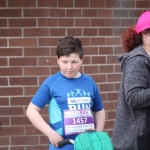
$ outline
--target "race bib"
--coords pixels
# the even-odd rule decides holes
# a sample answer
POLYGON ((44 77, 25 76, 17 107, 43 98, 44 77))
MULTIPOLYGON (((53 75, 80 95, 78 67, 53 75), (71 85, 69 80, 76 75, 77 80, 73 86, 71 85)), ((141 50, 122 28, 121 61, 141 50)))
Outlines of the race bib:
POLYGON ((82 110, 65 110, 64 113, 64 129, 65 135, 69 135, 78 134, 90 129, 95 130, 94 121, 94 119, 90 109, 86 110, 86 109, 82 110))

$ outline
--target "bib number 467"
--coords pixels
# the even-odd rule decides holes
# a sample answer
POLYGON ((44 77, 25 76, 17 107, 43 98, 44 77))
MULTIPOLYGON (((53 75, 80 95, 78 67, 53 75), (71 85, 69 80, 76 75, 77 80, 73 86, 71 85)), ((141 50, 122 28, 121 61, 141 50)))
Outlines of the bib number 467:
POLYGON ((86 124, 87 120, 87 118, 73 118, 73 124, 86 124))

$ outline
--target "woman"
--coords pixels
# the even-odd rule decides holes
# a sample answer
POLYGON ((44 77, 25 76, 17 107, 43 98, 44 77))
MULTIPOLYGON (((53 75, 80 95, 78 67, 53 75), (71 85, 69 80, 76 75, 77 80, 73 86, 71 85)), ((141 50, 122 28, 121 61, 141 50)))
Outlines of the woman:
POLYGON ((130 27, 123 33, 122 38, 122 42, 124 49, 126 53, 119 57, 119 61, 121 62, 122 78, 120 86, 118 101, 115 123, 113 135, 113 142, 115 150, 138 150, 138 145, 137 138, 145 133, 150 127, 150 110, 149 112, 150 106, 150 11, 145 11, 139 18, 136 27, 130 27))

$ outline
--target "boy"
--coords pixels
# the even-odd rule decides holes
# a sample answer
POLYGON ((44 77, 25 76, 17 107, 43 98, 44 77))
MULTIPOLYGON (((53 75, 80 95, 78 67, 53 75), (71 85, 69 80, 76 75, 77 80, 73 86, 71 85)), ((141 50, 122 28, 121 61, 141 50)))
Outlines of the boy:
POLYGON ((82 45, 81 41, 77 38, 71 37, 67 37, 60 39, 58 44, 56 53, 57 57, 57 62, 60 68, 60 71, 53 75, 47 78, 43 83, 31 101, 28 107, 26 112, 27 116, 34 126, 43 133, 47 136, 50 142, 49 150, 73 150, 74 148, 72 144, 66 145, 58 149, 58 142, 64 139, 69 138, 74 139, 78 134, 84 130, 86 130, 88 126, 92 128, 94 124, 95 129, 99 131, 103 131, 104 126, 105 122, 105 113, 103 104, 97 87, 94 81, 88 76, 80 72, 79 71, 80 67, 82 63, 84 54, 82 45), (49 124, 46 123, 40 114, 41 109, 48 103, 49 105, 49 117, 50 119, 49 124), (93 120, 89 114, 85 114, 90 111, 88 110, 92 110, 94 117, 94 123, 92 121, 90 122, 86 119, 93 120), (74 118, 73 116, 78 115, 75 113, 81 113, 82 117, 74 118), (71 124, 69 121, 69 125, 67 125, 67 119, 74 121, 71 124), (67 118, 67 114, 71 116, 72 114, 72 118, 67 118), (74 128, 72 131, 72 127, 74 128))

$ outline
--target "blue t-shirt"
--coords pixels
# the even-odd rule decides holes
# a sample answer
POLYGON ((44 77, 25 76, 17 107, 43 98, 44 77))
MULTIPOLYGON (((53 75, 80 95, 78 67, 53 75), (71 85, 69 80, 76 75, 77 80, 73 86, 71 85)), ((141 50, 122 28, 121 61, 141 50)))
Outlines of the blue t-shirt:
POLYGON ((52 129, 53 129, 65 138, 69 138, 74 139, 78 135, 73 135, 65 136, 64 134, 63 115, 63 111, 66 110, 90 109, 94 112, 100 111, 104 108, 100 94, 98 89, 97 86, 92 78, 84 74, 83 74, 78 78, 67 78, 60 73, 62 72, 59 72, 47 78, 40 87, 31 101, 33 104, 42 109, 46 104, 49 104, 48 113, 49 111, 49 116, 50 120, 49 123, 52 129))

